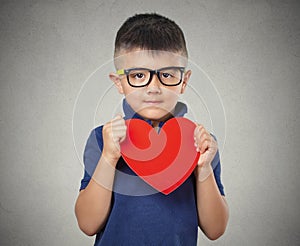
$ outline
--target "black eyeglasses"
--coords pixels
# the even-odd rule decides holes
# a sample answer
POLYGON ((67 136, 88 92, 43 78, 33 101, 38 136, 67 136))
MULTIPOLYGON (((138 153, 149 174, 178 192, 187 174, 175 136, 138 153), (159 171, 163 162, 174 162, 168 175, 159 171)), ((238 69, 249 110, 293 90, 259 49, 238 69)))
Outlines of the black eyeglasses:
POLYGON ((185 72, 185 67, 180 67, 172 66, 170 67, 166 67, 155 70, 153 70, 145 68, 139 68, 121 69, 117 71, 118 76, 119 75, 125 75, 127 76, 127 80, 130 86, 135 87, 141 87, 148 86, 151 82, 154 74, 156 74, 159 80, 163 85, 168 86, 175 86, 179 85, 182 81, 184 70, 185 72))

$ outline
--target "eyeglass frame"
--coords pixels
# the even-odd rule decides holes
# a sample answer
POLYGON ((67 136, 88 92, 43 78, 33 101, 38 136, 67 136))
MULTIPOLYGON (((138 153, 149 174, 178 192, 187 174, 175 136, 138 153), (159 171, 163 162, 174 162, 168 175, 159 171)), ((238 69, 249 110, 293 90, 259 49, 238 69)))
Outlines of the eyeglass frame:
POLYGON ((126 75, 128 84, 133 87, 139 88, 148 86, 151 82, 153 78, 153 75, 156 74, 161 84, 165 86, 177 86, 180 84, 181 84, 183 78, 183 74, 185 71, 185 67, 173 66, 168 66, 170 67, 165 67, 154 70, 146 68, 136 67, 138 68, 121 69, 117 70, 117 74, 120 75, 126 75), (179 69, 181 74, 180 75, 180 81, 174 85, 166 84, 161 80, 160 76, 160 72, 161 70, 170 69, 175 69, 179 69), (130 83, 129 77, 129 73, 134 70, 145 70, 150 72, 150 74, 149 81, 144 85, 134 85, 130 83))

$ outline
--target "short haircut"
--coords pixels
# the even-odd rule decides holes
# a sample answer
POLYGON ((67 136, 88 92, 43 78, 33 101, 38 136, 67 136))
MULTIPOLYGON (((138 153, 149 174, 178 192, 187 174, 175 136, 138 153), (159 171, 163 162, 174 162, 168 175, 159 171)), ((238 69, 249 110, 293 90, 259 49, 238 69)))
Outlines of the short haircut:
POLYGON ((127 19, 120 28, 117 33, 115 43, 115 56, 117 56, 121 49, 129 51, 138 48, 145 50, 160 50, 172 52, 177 52, 186 57, 188 56, 184 35, 180 27, 173 21, 165 17, 155 13, 147 13, 145 14, 137 14, 127 19))

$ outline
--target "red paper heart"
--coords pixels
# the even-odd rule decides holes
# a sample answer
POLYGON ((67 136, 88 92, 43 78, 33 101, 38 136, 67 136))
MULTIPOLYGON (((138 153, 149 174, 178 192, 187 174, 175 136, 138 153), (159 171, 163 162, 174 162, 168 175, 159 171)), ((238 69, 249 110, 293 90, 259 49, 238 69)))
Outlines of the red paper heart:
POLYGON ((180 186, 190 175, 193 171, 196 165, 200 155, 196 150, 194 146, 194 130, 196 126, 193 122, 185 118, 172 118, 164 124, 159 133, 157 133, 153 127, 143 120, 135 119, 126 120, 127 129, 126 138, 121 144, 121 153, 123 158, 131 169, 146 182, 159 191, 166 195, 170 193, 180 186))

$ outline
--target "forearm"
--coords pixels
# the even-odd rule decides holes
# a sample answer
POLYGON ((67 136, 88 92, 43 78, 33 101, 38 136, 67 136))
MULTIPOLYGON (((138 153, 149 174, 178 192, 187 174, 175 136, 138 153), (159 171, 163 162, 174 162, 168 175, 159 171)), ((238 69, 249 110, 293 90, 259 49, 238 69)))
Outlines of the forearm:
POLYGON ((110 211, 113 184, 115 172, 114 163, 110 165, 106 158, 103 155, 100 159, 92 177, 88 185, 85 189, 81 191, 76 202, 75 209, 75 213, 77 218, 78 224, 81 230, 88 235, 93 235, 97 233, 104 225, 106 221, 110 211))
POLYGON ((220 193, 215 180, 213 173, 204 181, 200 182, 197 178, 198 173, 195 171, 196 179, 197 201, 198 217, 199 225, 202 230, 209 239, 214 240, 221 236, 225 231, 227 225, 229 214, 228 207, 225 198, 220 193))

